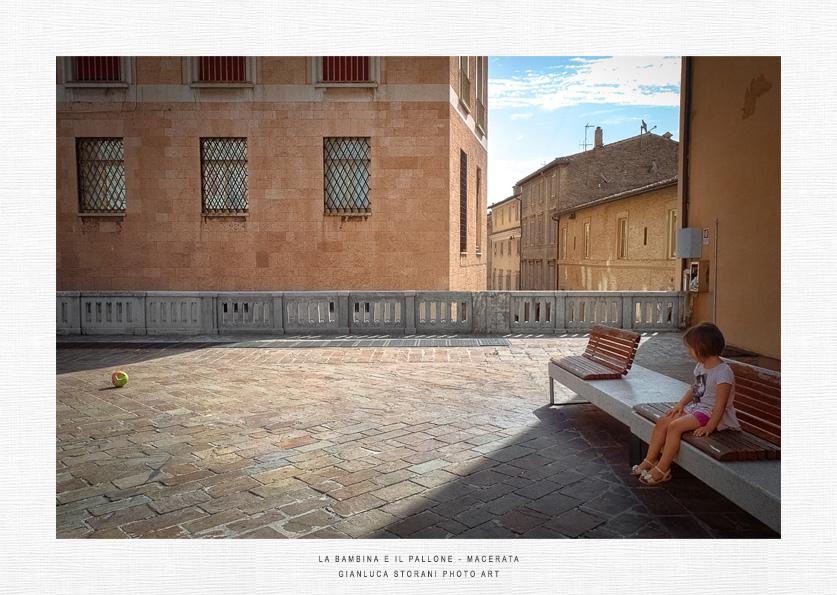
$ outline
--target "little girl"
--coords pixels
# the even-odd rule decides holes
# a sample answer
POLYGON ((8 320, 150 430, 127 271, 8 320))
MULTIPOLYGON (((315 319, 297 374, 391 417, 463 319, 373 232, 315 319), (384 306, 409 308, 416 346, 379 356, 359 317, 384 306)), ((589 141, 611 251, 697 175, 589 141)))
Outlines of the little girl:
POLYGON ((694 372, 695 378, 691 388, 678 403, 657 420, 649 445, 647 456, 641 464, 632 468, 633 474, 639 476, 641 482, 647 485, 657 484, 671 479, 670 467, 679 449, 682 434, 691 431, 697 436, 707 436, 715 430, 740 429, 733 406, 735 379, 731 368, 719 358, 726 344, 722 333, 714 324, 703 323, 687 330, 682 339, 690 355, 697 363, 694 372))

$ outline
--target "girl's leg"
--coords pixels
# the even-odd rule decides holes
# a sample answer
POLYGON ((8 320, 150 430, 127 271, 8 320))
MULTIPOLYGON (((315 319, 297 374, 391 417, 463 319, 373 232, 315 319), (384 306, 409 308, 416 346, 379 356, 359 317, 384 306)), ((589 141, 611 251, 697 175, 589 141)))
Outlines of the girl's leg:
POLYGON ((662 478, 668 471, 680 447, 681 435, 686 432, 695 430, 703 424, 693 415, 684 415, 668 424, 664 442, 659 459, 655 467, 651 469, 650 473, 652 478, 656 481, 662 478))
POLYGON ((651 470, 658 460, 665 444, 669 425, 678 418, 662 416, 657 420, 649 442, 649 446, 645 460, 637 467, 642 470, 651 470))

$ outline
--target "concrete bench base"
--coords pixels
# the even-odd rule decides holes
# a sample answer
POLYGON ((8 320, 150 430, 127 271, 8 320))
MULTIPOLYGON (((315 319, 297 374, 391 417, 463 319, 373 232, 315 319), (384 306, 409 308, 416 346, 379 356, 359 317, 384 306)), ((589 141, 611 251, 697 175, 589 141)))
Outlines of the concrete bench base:
MULTIPOLYGON (((720 462, 686 443, 682 443, 675 463, 779 533, 781 522, 781 461, 767 461, 720 462)), ((635 365, 627 376, 621 379, 597 380, 585 381, 556 365, 549 363, 550 385, 550 404, 554 404, 554 381, 557 381, 629 427, 633 436, 647 444, 655 424, 632 411, 633 405, 679 400, 689 388, 688 384, 635 365)), ((640 450, 640 445, 635 442, 630 446, 635 456, 640 450)), ((631 464, 639 461, 632 459, 631 464)))

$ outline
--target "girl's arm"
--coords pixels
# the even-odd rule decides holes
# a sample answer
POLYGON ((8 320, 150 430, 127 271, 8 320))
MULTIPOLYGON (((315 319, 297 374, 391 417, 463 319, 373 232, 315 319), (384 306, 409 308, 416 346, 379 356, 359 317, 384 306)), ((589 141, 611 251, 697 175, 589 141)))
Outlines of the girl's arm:
POLYGON ((684 396, 675 406, 667 411, 663 416, 673 416, 678 417, 682 414, 685 407, 693 398, 692 389, 691 386, 684 396))
POLYGON ((716 391, 716 402, 710 419, 705 426, 697 429, 693 432, 696 436, 709 435, 714 431, 722 418, 731 392, 732 385, 728 383, 717 384, 716 391))

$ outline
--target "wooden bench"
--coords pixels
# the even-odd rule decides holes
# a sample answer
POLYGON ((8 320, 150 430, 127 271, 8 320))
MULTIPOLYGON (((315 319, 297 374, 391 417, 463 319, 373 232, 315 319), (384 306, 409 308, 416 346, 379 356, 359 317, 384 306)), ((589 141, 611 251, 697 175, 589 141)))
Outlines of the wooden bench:
POLYGON ((582 355, 576 355, 552 359, 557 365, 586 380, 620 378, 626 374, 631 367, 640 341, 640 334, 633 332, 600 325, 595 325, 591 331, 585 351, 582 355))
MULTIPOLYGON (((780 396, 781 388, 781 377, 779 373, 731 360, 723 359, 730 366, 736 378, 734 406, 743 431, 726 430, 714 433, 708 437, 696 437, 690 433, 684 434, 683 440, 719 461, 775 460, 780 458, 781 450, 780 396)), ((638 404, 633 408, 638 414, 654 422, 676 403, 671 402, 638 404)))
MULTIPOLYGON (((673 397, 682 397, 689 388, 689 384, 635 365, 629 374, 619 379, 583 380, 550 360, 549 366, 550 382, 550 404, 554 404, 554 382, 558 381, 570 390, 620 421, 630 428, 631 438, 627 466, 641 462, 644 455, 642 442, 648 443, 655 423, 633 410, 638 405, 668 401, 673 397)), ((682 445, 674 462, 700 480, 779 533, 781 523, 781 460, 769 459, 738 461, 720 461, 687 442, 682 445)), ((742 414, 740 421, 745 425, 746 416, 742 414)), ((748 391, 742 382, 742 395, 748 391)))

